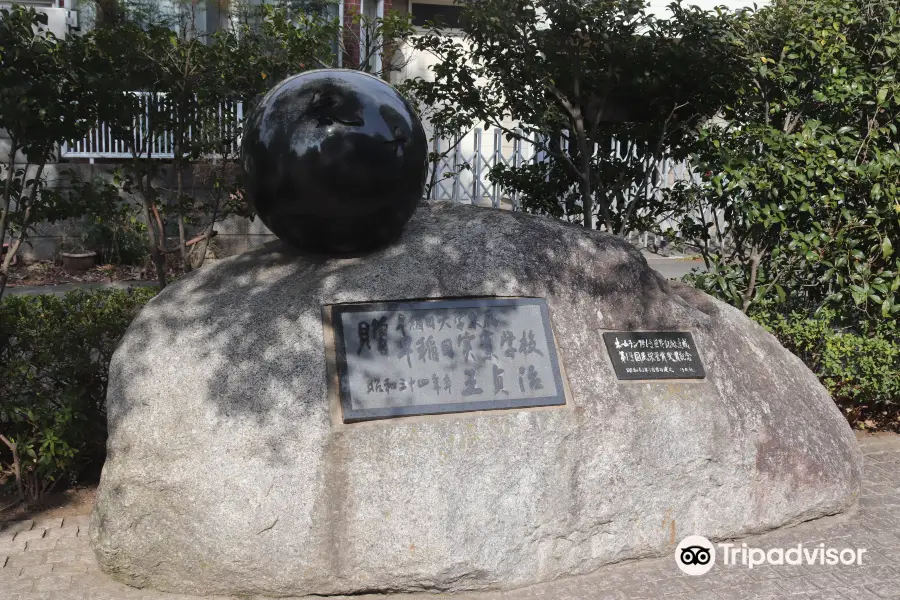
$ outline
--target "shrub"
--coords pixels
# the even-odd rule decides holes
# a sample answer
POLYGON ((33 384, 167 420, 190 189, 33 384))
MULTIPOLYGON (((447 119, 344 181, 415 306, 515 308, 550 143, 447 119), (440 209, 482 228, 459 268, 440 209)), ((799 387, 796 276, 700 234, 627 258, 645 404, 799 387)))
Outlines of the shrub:
POLYGON ((47 185, 47 165, 54 162, 59 145, 66 140, 80 139, 97 123, 101 111, 100 104, 109 91, 96 82, 96 65, 92 65, 89 38, 85 36, 72 36, 60 41, 47 29, 48 16, 15 4, 11 9, 0 8, 0 127, 10 141, 4 154, 13 157, 19 152, 25 158, 24 165, 4 160, 0 168, 0 245, 8 240, 10 249, 0 267, 0 297, 4 290, 13 258, 37 225, 78 217, 84 213, 85 206, 67 202, 67 198, 47 185))
POLYGON ((146 225, 141 221, 139 208, 127 202, 121 197, 116 175, 111 182, 97 178, 91 181, 82 181, 73 176, 71 195, 74 204, 86 207, 86 215, 89 220, 81 239, 83 247, 97 252, 103 262, 124 265, 143 265, 149 256, 146 238, 146 225))
POLYGON ((0 442, 0 484, 15 488, 20 500, 38 500, 63 480, 73 483, 82 475, 101 465, 104 457, 106 434, 105 401, 109 363, 114 350, 136 312, 156 293, 155 289, 140 288, 133 290, 76 291, 64 295, 9 296, 0 303, 0 442))
POLYGON ((841 327, 833 311, 823 311, 817 315, 810 315, 800 312, 785 314, 768 311, 758 311, 751 315, 778 338, 784 346, 801 358, 810 369, 814 371, 852 424, 863 428, 890 429, 900 430, 900 332, 895 323, 889 321, 871 325, 861 324, 853 328, 841 327))
POLYGON ((693 152, 692 163, 702 177, 676 188, 669 196, 681 236, 698 244, 709 271, 693 280, 699 287, 745 310, 764 302, 803 306, 805 314, 825 307, 836 310, 844 322, 900 318, 900 253, 893 249, 900 239, 900 187, 897 176, 900 163, 900 133, 895 119, 900 110, 900 14, 893 0, 777 0, 757 11, 749 11, 735 21, 732 42, 743 66, 734 73, 740 83, 720 119, 703 126, 693 152))
POLYGON ((119 265, 142 266, 149 255, 144 232, 145 226, 135 217, 131 216, 118 222, 92 222, 86 228, 82 239, 85 247, 98 253, 104 263, 119 265))

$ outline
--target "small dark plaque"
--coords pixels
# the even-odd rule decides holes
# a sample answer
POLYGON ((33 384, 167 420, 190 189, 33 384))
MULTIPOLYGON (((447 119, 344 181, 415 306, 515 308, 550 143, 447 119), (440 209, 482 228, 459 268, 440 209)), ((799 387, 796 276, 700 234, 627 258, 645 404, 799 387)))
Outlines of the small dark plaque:
POLYGON ((403 416, 557 405, 565 405, 565 394, 545 300, 536 298, 466 298, 447 300, 333 305, 332 312, 337 372, 344 423, 403 416))
POLYGON ((618 379, 623 380, 666 379, 700 379, 705 377, 705 371, 695 344, 690 332, 604 332, 603 337, 618 379))

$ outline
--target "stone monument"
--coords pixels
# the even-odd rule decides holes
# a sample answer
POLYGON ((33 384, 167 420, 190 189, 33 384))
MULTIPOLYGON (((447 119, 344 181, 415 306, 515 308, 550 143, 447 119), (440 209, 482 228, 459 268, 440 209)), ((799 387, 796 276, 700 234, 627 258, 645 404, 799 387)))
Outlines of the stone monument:
POLYGON ((419 205, 425 168, 425 139, 414 111, 389 85, 369 76, 346 71, 317 71, 287 80, 269 94, 249 120, 243 155, 250 193, 262 218, 283 239, 184 276, 151 301, 133 322, 112 359, 108 397, 108 455, 91 524, 91 541, 102 569, 128 584, 182 593, 274 596, 507 589, 595 570, 606 563, 672 553, 679 539, 691 534, 724 540, 842 511, 856 501, 861 461, 852 431, 812 372, 741 312, 687 286, 663 280, 634 248, 620 238, 525 214, 444 203, 419 205))

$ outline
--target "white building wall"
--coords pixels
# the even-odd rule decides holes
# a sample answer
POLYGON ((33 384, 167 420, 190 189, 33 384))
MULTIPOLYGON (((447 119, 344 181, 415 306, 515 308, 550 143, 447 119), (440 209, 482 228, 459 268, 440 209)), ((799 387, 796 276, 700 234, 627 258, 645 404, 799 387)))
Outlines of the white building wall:
MULTIPOLYGON (((69 11, 67 9, 54 7, 52 0, 37 0, 33 1, 17 0, 16 4, 34 8, 37 12, 47 14, 48 20, 46 28, 59 39, 65 39, 67 32, 67 16, 69 11)), ((0 8, 10 9, 13 3, 7 2, 0 2, 0 8)))

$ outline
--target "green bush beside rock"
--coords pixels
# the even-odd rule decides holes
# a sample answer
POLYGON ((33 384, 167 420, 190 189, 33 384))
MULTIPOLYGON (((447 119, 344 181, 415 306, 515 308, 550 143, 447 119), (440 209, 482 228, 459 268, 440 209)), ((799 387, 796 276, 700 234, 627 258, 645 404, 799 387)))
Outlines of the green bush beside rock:
POLYGON ((784 313, 760 309, 750 315, 775 335, 784 346, 799 357, 820 379, 852 424, 868 428, 899 429, 900 425, 900 332, 894 320, 862 322, 852 328, 841 325, 833 310, 812 315, 799 311, 784 313))
POLYGON ((105 455, 106 425, 105 402, 109 361, 119 341, 135 314, 156 292, 155 288, 139 288, 132 290, 77 291, 64 295, 7 296, 0 304, 0 437, 0 479, 22 499, 37 500, 62 480, 73 482, 83 475, 99 469, 105 455))

